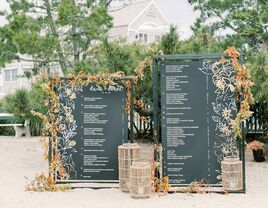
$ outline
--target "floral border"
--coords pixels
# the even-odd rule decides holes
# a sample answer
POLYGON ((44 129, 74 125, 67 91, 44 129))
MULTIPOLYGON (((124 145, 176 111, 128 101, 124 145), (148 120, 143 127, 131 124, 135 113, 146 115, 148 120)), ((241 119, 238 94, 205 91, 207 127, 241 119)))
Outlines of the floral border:
POLYGON ((78 93, 82 91, 82 86, 74 86, 67 82, 60 82, 59 87, 58 93, 59 99, 59 111, 57 119, 58 127, 59 128, 58 132, 59 132, 57 140, 57 145, 63 167, 70 177, 70 176, 74 175, 74 178, 76 178, 77 174, 74 161, 73 160, 73 153, 76 153, 77 151, 75 147, 76 143, 75 140, 71 140, 76 136, 77 125, 73 115, 73 111, 75 110, 75 100, 78 93))
POLYGON ((236 138, 234 138, 231 130, 232 128, 231 122, 235 115, 237 110, 236 105, 236 99, 235 86, 236 76, 235 71, 229 60, 223 61, 207 61, 203 62, 203 68, 198 68, 201 72, 211 77, 213 83, 216 87, 215 93, 216 95, 216 101, 212 102, 212 106, 214 114, 211 118, 216 124, 216 136, 214 146, 214 152, 217 158, 218 163, 222 161, 223 157, 230 156, 238 156, 238 150, 236 146, 236 138))

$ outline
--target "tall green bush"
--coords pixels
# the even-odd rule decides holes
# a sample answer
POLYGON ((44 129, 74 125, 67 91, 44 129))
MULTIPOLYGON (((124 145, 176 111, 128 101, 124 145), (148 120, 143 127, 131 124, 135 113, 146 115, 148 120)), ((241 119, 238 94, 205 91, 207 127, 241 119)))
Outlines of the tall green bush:
POLYGON ((255 117, 256 115, 260 122, 266 130, 268 135, 268 53, 266 52, 258 52, 260 53, 255 53, 250 56, 247 61, 247 68, 251 77, 252 81, 256 84, 252 87, 252 93, 255 100, 255 103, 253 107, 252 105, 252 110, 254 110, 254 115, 255 117))
POLYGON ((11 113, 21 121, 32 118, 31 117, 30 108, 29 104, 28 91, 25 89, 18 89, 14 94, 8 95, 4 98, 3 106, 5 110, 6 110, 10 113, 11 113))
POLYGON ((31 90, 29 92, 25 89, 18 89, 14 94, 8 95, 4 98, 3 104, 3 108, 14 115, 18 120, 17 122, 24 123, 25 119, 30 121, 30 131, 32 136, 39 136, 41 133, 42 124, 42 120, 39 118, 33 116, 31 112, 32 110, 44 113, 48 110, 44 104, 45 99, 45 95, 41 87, 41 83, 39 82, 35 84, 34 84, 31 90))
MULTIPOLYGON (((46 114, 47 110, 47 106, 45 106, 46 95, 42 88, 42 81, 39 81, 33 85, 31 90, 28 92, 29 106, 30 109, 36 111, 36 112, 40 112, 44 114, 46 114)), ((34 136, 38 136, 41 134, 42 126, 42 121, 39 117, 33 116, 31 113, 30 123, 30 127, 31 135, 34 136)))
POLYGON ((160 43, 161 48, 164 54, 176 54, 179 48, 180 44, 179 35, 178 35, 176 26, 171 26, 169 32, 162 36, 160 43))

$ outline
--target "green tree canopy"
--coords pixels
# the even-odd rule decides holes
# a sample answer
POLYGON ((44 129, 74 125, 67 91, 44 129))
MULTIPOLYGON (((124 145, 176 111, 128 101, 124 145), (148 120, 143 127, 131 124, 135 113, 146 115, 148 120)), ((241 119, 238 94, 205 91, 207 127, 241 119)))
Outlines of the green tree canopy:
POLYGON ((169 32, 162 36, 160 43, 160 45, 162 49, 164 54, 175 54, 177 51, 179 47, 180 43, 179 39, 179 35, 178 35, 176 26, 171 26, 169 32))
POLYGON ((252 88, 252 92, 255 100, 257 102, 268 102, 268 54, 266 53, 260 52, 254 56, 250 57, 248 61, 247 62, 247 67, 252 80, 255 84, 252 88))
POLYGON ((32 116, 30 111, 29 104, 28 92, 24 89, 19 89, 13 94, 5 96, 3 104, 4 109, 13 114, 19 119, 25 120, 26 119, 30 119, 31 115, 32 116))
POLYGON ((215 31, 227 29, 232 30, 229 34, 225 36, 224 40, 225 42, 225 49, 229 46, 234 46, 239 49, 245 51, 258 50, 263 43, 267 44, 268 36, 267 32, 268 14, 268 4, 267 0, 188 0, 194 7, 194 9, 200 11, 200 16, 197 21, 197 26, 206 24, 210 26, 211 31, 215 32, 215 31), (209 20, 209 24, 207 20, 209 20))
POLYGON ((64 72, 78 60, 85 60, 87 51, 96 40, 100 40, 112 25, 112 19, 108 14, 107 9, 110 2, 109 0, 88 0, 83 3, 78 3, 74 0, 42 0, 38 1, 22 0, 9 0, 11 12, 2 12, 9 23, 0 28, 0 66, 14 59, 30 61, 34 62, 38 67, 43 66, 47 66, 51 63, 58 63, 64 72))

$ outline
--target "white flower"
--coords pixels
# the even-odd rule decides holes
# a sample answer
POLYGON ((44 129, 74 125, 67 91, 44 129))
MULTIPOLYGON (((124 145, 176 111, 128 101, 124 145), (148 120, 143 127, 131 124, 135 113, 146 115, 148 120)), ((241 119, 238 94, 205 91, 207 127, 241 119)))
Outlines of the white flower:
POLYGON ((68 141, 68 144, 66 144, 70 147, 72 147, 76 145, 76 141, 72 140, 68 141))
POLYGON ((74 118, 72 114, 70 112, 66 112, 66 116, 68 121, 71 123, 75 122, 74 121, 74 118))
POLYGON ((227 126, 225 125, 227 124, 221 124, 219 128, 220 131, 226 135, 229 136, 231 132, 227 126))
POLYGON ((60 124, 59 126, 59 130, 63 131, 64 129, 65 131, 65 127, 66 128, 64 124, 60 124))
POLYGON ((74 93, 73 92, 70 96, 70 100, 71 98, 72 100, 76 98, 76 94, 74 93))
POLYGON ((231 84, 229 84, 230 91, 233 92, 235 91, 235 87, 231 84))
POLYGON ((222 91, 224 91, 226 83, 225 82, 223 79, 217 79, 215 82, 216 87, 220 89, 222 91))
POLYGON ((65 106, 63 106, 64 111, 67 113, 69 113, 71 111, 71 107, 65 106))
POLYGON ((71 89, 67 88, 65 91, 68 97, 69 96, 73 93, 72 92, 71 89))
POLYGON ((225 120, 229 120, 231 115, 231 110, 226 108, 225 107, 222 113, 222 117, 223 116, 225 120))

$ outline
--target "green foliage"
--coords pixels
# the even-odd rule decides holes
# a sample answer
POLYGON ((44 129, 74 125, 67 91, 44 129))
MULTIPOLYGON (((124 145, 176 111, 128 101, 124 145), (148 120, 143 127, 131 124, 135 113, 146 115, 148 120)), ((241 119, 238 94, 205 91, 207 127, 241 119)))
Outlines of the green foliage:
MULTIPOLYGON (((79 68, 84 67, 83 70, 94 74, 100 71, 108 71, 112 73, 118 71, 123 71, 127 75, 135 74, 135 70, 141 60, 148 56, 148 51, 145 46, 138 43, 128 44, 122 44, 118 42, 110 42, 106 39, 100 44, 94 46, 89 53, 90 59, 86 62, 79 64, 79 68)), ((77 71, 79 70, 74 70, 77 71)))
MULTIPOLYGON (((13 136, 15 135, 15 131, 13 127, 11 126, 9 127, 1 127, 0 130, 0 135, 3 136, 10 136, 14 135, 13 136)), ((8 121, 0 120, 0 124, 5 124, 14 123, 14 121, 8 121)))
MULTIPOLYGON (((43 113, 44 115, 47 111, 47 106, 45 106, 46 95, 43 90, 41 86, 42 86, 42 82, 38 82, 34 84, 32 88, 29 92, 28 94, 29 104, 29 108, 34 111, 43 113)), ((42 126, 42 120, 39 118, 31 114, 30 123, 30 131, 32 136, 38 136, 41 134, 42 126)))
POLYGON ((17 50, 14 44, 13 43, 12 39, 10 38, 12 33, 7 28, 3 27, 2 28, 0 27, 0 63, 0 67, 3 67, 5 63, 11 62, 11 61, 17 57, 16 52, 17 54, 17 50))
MULTIPOLYGON (((43 89, 42 88, 42 83, 44 83, 40 81, 36 83, 32 86, 32 88, 28 93, 29 106, 30 110, 33 110, 38 112, 45 113, 47 112, 47 107, 46 107, 44 102, 46 99, 47 98, 45 93, 43 89)), ((32 118, 32 113, 31 116, 32 118)), ((35 116, 34 117, 35 119, 35 116)))
POLYGON ((197 10, 201 12, 199 19, 196 21, 200 24, 207 24, 207 20, 211 20, 209 26, 212 31, 213 32, 221 30, 228 29, 233 32, 225 37, 224 36, 225 49, 229 46, 234 46, 240 50, 247 51, 254 50, 258 50, 263 43, 267 42, 267 30, 266 26, 268 21, 268 5, 267 1, 263 0, 206 0, 202 1, 196 0, 188 0, 194 7, 196 11, 197 10))
POLYGON ((191 54, 210 53, 219 53, 219 51, 224 51, 226 48, 223 47, 220 42, 215 39, 208 28, 206 27, 202 27, 197 30, 195 30, 195 32, 188 40, 182 41, 181 42, 180 46, 177 51, 178 54, 191 54))
POLYGON ((178 49, 180 44, 178 32, 177 34, 177 28, 175 26, 171 26, 169 32, 166 34, 162 36, 160 43, 162 49, 164 54, 174 54, 176 53, 178 49))
POLYGON ((13 114, 14 114, 14 116, 18 118, 18 122, 22 123, 26 120, 30 120, 30 128, 31 134, 32 136, 36 136, 40 135, 41 132, 42 120, 32 115, 31 110, 32 110, 40 112, 45 113, 47 112, 47 108, 44 104, 45 98, 45 94, 41 87, 41 83, 39 82, 34 85, 30 91, 24 90, 26 89, 21 89, 17 90, 14 94, 8 95, 4 98, 4 102, 3 105, 4 109, 13 114))
POLYGON ((14 114, 14 116, 21 120, 30 119, 31 115, 29 105, 29 101, 28 94, 27 90, 23 89, 20 89, 16 90, 15 94, 7 95, 4 99, 3 108, 6 110, 10 113, 14 114))
POLYGON ((46 0, 35 1, 25 0, 9 0, 11 13, 2 13, 8 21, 8 24, 0 28, 0 65, 2 66, 6 63, 14 59, 32 61, 36 64, 36 68, 49 66, 50 63, 58 63, 65 73, 68 67, 73 67, 75 62, 85 60, 86 56, 80 55, 87 52, 91 46, 93 41, 100 40, 112 25, 112 19, 108 14, 107 9, 109 2, 104 0, 100 1, 87 1, 83 4, 73 0, 52 1, 46 0))
POLYGON ((253 55, 249 58, 247 62, 249 63, 247 67, 252 80, 255 84, 252 88, 252 92, 254 99, 255 97, 256 102, 267 102, 268 100, 268 54, 263 52, 261 52, 253 55))
POLYGON ((247 68, 251 77, 252 81, 256 84, 252 87, 252 93, 255 100, 255 105, 251 107, 254 112, 254 116, 257 117, 259 122, 262 123, 264 129, 265 127, 267 132, 268 128, 268 77, 268 54, 263 52, 262 52, 251 54, 251 56, 247 61, 247 68))
POLYGON ((129 74, 131 71, 131 66, 132 62, 131 57, 131 53, 126 46, 115 43, 109 43, 107 39, 103 44, 102 46, 103 48, 105 59, 105 65, 109 70, 111 73, 118 71, 124 71, 125 74, 129 74))
POLYGON ((88 61, 89 60, 85 60, 83 61, 78 61, 74 63, 73 71, 71 71, 71 73, 76 74, 77 74, 81 71, 88 72, 86 73, 93 74, 97 74, 99 72, 104 71, 108 71, 105 69, 100 67, 96 62, 97 61, 92 60, 88 61))

